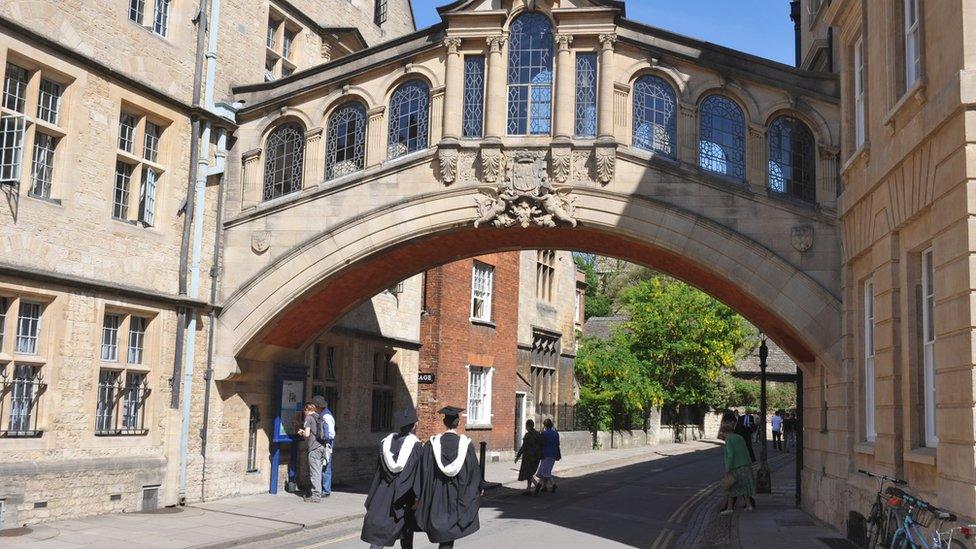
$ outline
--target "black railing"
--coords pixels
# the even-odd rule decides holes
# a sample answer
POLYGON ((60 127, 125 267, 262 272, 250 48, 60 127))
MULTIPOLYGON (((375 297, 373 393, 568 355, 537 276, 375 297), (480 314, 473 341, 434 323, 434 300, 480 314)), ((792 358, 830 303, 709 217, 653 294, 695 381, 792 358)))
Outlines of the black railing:
POLYGON ((103 375, 99 384, 98 395, 99 401, 96 416, 95 436, 145 435, 148 431, 145 427, 145 418, 146 402, 151 391, 148 386, 148 376, 144 374, 130 374, 125 378, 117 374, 109 376, 103 375))
POLYGON ((43 375, 40 367, 20 364, 15 364, 12 378, 8 378, 8 373, 5 366, 0 366, 0 418, 3 418, 5 405, 9 406, 6 429, 0 429, 0 436, 7 437, 37 437, 41 435, 41 431, 38 427, 39 407, 40 396, 45 391, 47 384, 43 382, 43 375))
POLYGON ((584 424, 580 415, 576 413, 576 406, 572 404, 538 404, 536 407, 535 419, 537 428, 541 429, 543 420, 548 418, 552 420, 557 431, 575 431, 588 429, 584 424))

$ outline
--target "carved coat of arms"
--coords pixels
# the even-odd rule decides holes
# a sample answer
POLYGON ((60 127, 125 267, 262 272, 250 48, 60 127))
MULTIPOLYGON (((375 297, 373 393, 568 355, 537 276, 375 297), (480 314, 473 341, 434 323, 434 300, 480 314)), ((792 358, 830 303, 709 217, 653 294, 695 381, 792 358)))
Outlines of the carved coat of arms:
POLYGON ((811 249, 814 241, 814 227, 806 225, 802 225, 800 226, 796 226, 791 229, 791 244, 796 250, 802 253, 811 249))
POLYGON ((479 218, 474 223, 476 228, 484 224, 490 223, 496 227, 510 227, 518 225, 524 228, 534 225, 545 227, 554 227, 562 223, 574 227, 578 224, 575 215, 575 197, 571 195, 571 189, 567 187, 555 187, 549 182, 545 151, 516 151, 508 155, 504 179, 504 183, 497 186, 480 188, 481 196, 476 198, 479 218))

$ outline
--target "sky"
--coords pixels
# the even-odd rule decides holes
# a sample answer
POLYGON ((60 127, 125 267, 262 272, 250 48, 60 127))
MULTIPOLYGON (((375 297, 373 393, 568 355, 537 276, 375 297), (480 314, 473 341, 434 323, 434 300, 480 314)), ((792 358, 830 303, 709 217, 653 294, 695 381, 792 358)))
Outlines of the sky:
MULTIPOLYGON (((794 44, 793 25, 789 18, 789 0, 626 0, 627 17, 633 20, 791 65, 794 61, 794 44)), ((452 0, 412 0, 418 28, 423 28, 441 21, 435 10, 437 6, 448 4, 452 0)))

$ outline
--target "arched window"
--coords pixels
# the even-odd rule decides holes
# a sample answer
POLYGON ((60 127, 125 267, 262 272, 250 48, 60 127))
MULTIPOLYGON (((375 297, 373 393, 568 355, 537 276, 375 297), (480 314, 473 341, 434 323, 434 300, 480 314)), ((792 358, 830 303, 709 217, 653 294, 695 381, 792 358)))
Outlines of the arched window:
POLYGON ((789 195, 810 202, 816 201, 815 152, 815 141, 812 133, 804 123, 791 116, 781 116, 773 121, 769 129, 769 186, 772 191, 789 195))
POLYGON ((364 106, 356 101, 337 108, 329 118, 327 129, 326 179, 329 180, 362 170, 365 164, 365 140, 366 110, 364 106))
POLYGON ((644 76, 635 83, 633 91, 634 100, 633 111, 633 145, 637 148, 659 152, 672 157, 676 155, 676 98, 673 88, 661 78, 656 76, 644 76))
POLYGON ((700 125, 699 160, 701 168, 738 179, 745 179, 745 128, 744 115, 740 107, 728 97, 713 95, 706 98, 700 105, 700 125))
POLYGON ((267 139, 265 150, 265 165, 263 195, 263 200, 271 200, 300 190, 302 186, 305 133, 303 127, 297 123, 286 123, 274 130, 267 139))
POLYGON ((522 14, 511 23, 509 38, 508 88, 508 121, 507 130, 509 135, 548 135, 551 131, 552 104, 553 58, 554 39, 552 25, 548 18, 539 12, 522 14))
POLYGON ((429 109, 429 88, 427 84, 419 80, 412 80, 403 84, 395 90, 391 98, 389 112, 388 159, 396 158, 405 154, 427 148, 428 144, 429 109))

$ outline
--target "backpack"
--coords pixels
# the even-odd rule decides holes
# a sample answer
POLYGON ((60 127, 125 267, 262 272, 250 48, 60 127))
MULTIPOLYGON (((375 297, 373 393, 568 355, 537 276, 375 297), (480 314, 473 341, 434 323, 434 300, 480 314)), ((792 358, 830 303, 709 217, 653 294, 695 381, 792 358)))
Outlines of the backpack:
POLYGON ((323 446, 326 446, 327 442, 327 438, 325 436, 325 422, 320 413, 314 414, 315 430, 313 434, 317 442, 323 446))

